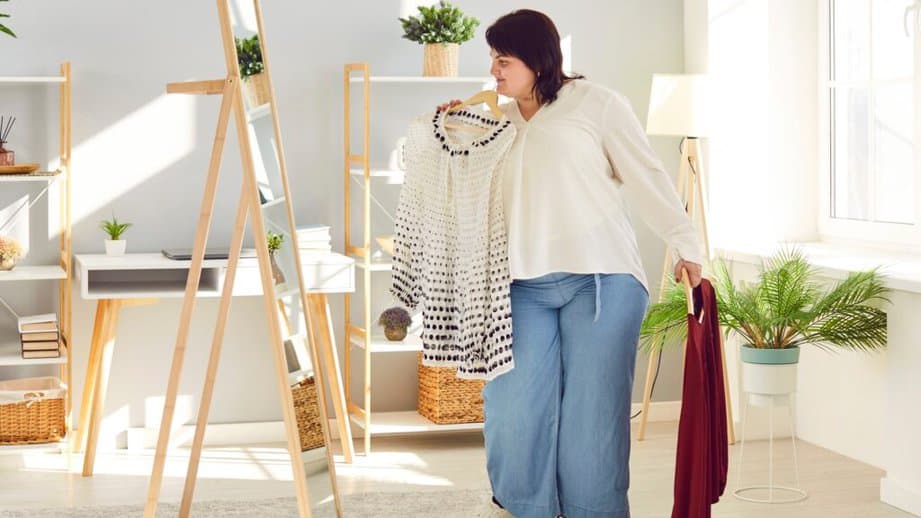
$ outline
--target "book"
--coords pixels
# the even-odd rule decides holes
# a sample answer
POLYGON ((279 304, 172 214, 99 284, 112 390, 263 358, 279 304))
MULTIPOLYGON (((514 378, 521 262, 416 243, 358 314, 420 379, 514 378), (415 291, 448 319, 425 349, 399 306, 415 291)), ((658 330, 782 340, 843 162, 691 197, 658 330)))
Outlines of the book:
POLYGON ((58 331, 49 332, 47 331, 38 331, 36 332, 20 333, 22 343, 30 342, 59 341, 60 336, 58 331))
POLYGON ((57 315, 53 313, 45 314, 18 317, 18 329, 20 333, 43 331, 58 331, 57 319, 57 315))
POLYGON ((35 359, 52 358, 56 358, 60 357, 60 348, 52 350, 42 350, 28 351, 26 350, 22 351, 22 359, 35 359))
POLYGON ((56 341, 41 341, 39 342, 23 342, 21 348, 22 351, 35 351, 58 350, 60 347, 60 342, 56 341))

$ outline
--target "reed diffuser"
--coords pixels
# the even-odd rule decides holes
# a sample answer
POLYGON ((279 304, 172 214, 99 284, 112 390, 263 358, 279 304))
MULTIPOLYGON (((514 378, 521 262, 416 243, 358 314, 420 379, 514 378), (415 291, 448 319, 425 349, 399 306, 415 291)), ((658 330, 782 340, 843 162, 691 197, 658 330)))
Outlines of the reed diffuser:
POLYGON ((14 154, 13 150, 8 150, 4 148, 4 144, 8 142, 8 137, 17 118, 11 116, 8 120, 1 116, 0 117, 0 166, 11 166, 15 165, 14 154))

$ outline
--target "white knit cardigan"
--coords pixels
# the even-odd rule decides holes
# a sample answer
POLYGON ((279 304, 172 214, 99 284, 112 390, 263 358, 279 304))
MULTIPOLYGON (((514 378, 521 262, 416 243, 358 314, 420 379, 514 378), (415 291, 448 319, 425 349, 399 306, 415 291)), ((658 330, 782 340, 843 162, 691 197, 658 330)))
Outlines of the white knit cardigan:
POLYGON ((479 112, 465 109, 447 114, 442 111, 418 118, 410 125, 404 150, 406 170, 395 219, 394 250, 391 293, 410 309, 423 307, 423 365, 456 368, 458 377, 468 379, 491 379, 513 368, 512 335, 507 239, 502 209, 501 176, 502 164, 515 136, 515 129, 505 117, 497 119, 479 112), (475 136, 444 127, 446 119, 482 128, 475 136))

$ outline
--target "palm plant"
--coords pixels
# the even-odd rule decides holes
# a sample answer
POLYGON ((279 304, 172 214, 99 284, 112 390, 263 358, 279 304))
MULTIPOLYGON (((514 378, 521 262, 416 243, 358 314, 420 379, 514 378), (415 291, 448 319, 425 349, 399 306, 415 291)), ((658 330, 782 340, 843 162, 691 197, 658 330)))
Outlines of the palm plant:
MULTIPOLYGON (((12 37, 16 37, 15 33, 9 28, 1 23, 0 24, 0 33, 4 33, 12 37)), ((0 13, 0 18, 9 18, 11 15, 4 13, 0 13)), ((9 0, 0 0, 0 2, 5 2, 9 0)))
MULTIPOLYGON (((797 249, 785 249, 761 264, 759 282, 736 286, 730 277, 726 264, 721 260, 714 263, 713 283, 721 327, 738 334, 749 347, 761 349, 784 349, 810 344, 828 350, 835 346, 845 349, 871 351, 885 348, 887 343, 887 315, 879 307, 887 298, 889 290, 883 284, 877 269, 851 274, 828 290, 823 289, 817 278, 817 272, 797 249)), ((687 307, 685 290, 682 284, 672 282, 661 302, 651 306, 641 328, 641 342, 644 349, 655 350, 685 338, 687 330, 687 307)))

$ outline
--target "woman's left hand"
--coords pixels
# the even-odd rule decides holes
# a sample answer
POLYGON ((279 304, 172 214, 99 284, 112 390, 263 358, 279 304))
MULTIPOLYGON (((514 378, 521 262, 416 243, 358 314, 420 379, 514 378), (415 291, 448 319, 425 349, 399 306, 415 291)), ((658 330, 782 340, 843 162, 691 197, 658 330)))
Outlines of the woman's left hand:
POLYGON ((699 264, 679 259, 679 260, 675 267, 675 278, 678 283, 681 279, 681 272, 682 268, 686 269, 688 273, 690 283, 693 289, 695 288, 700 284, 702 276, 702 268, 699 264))

